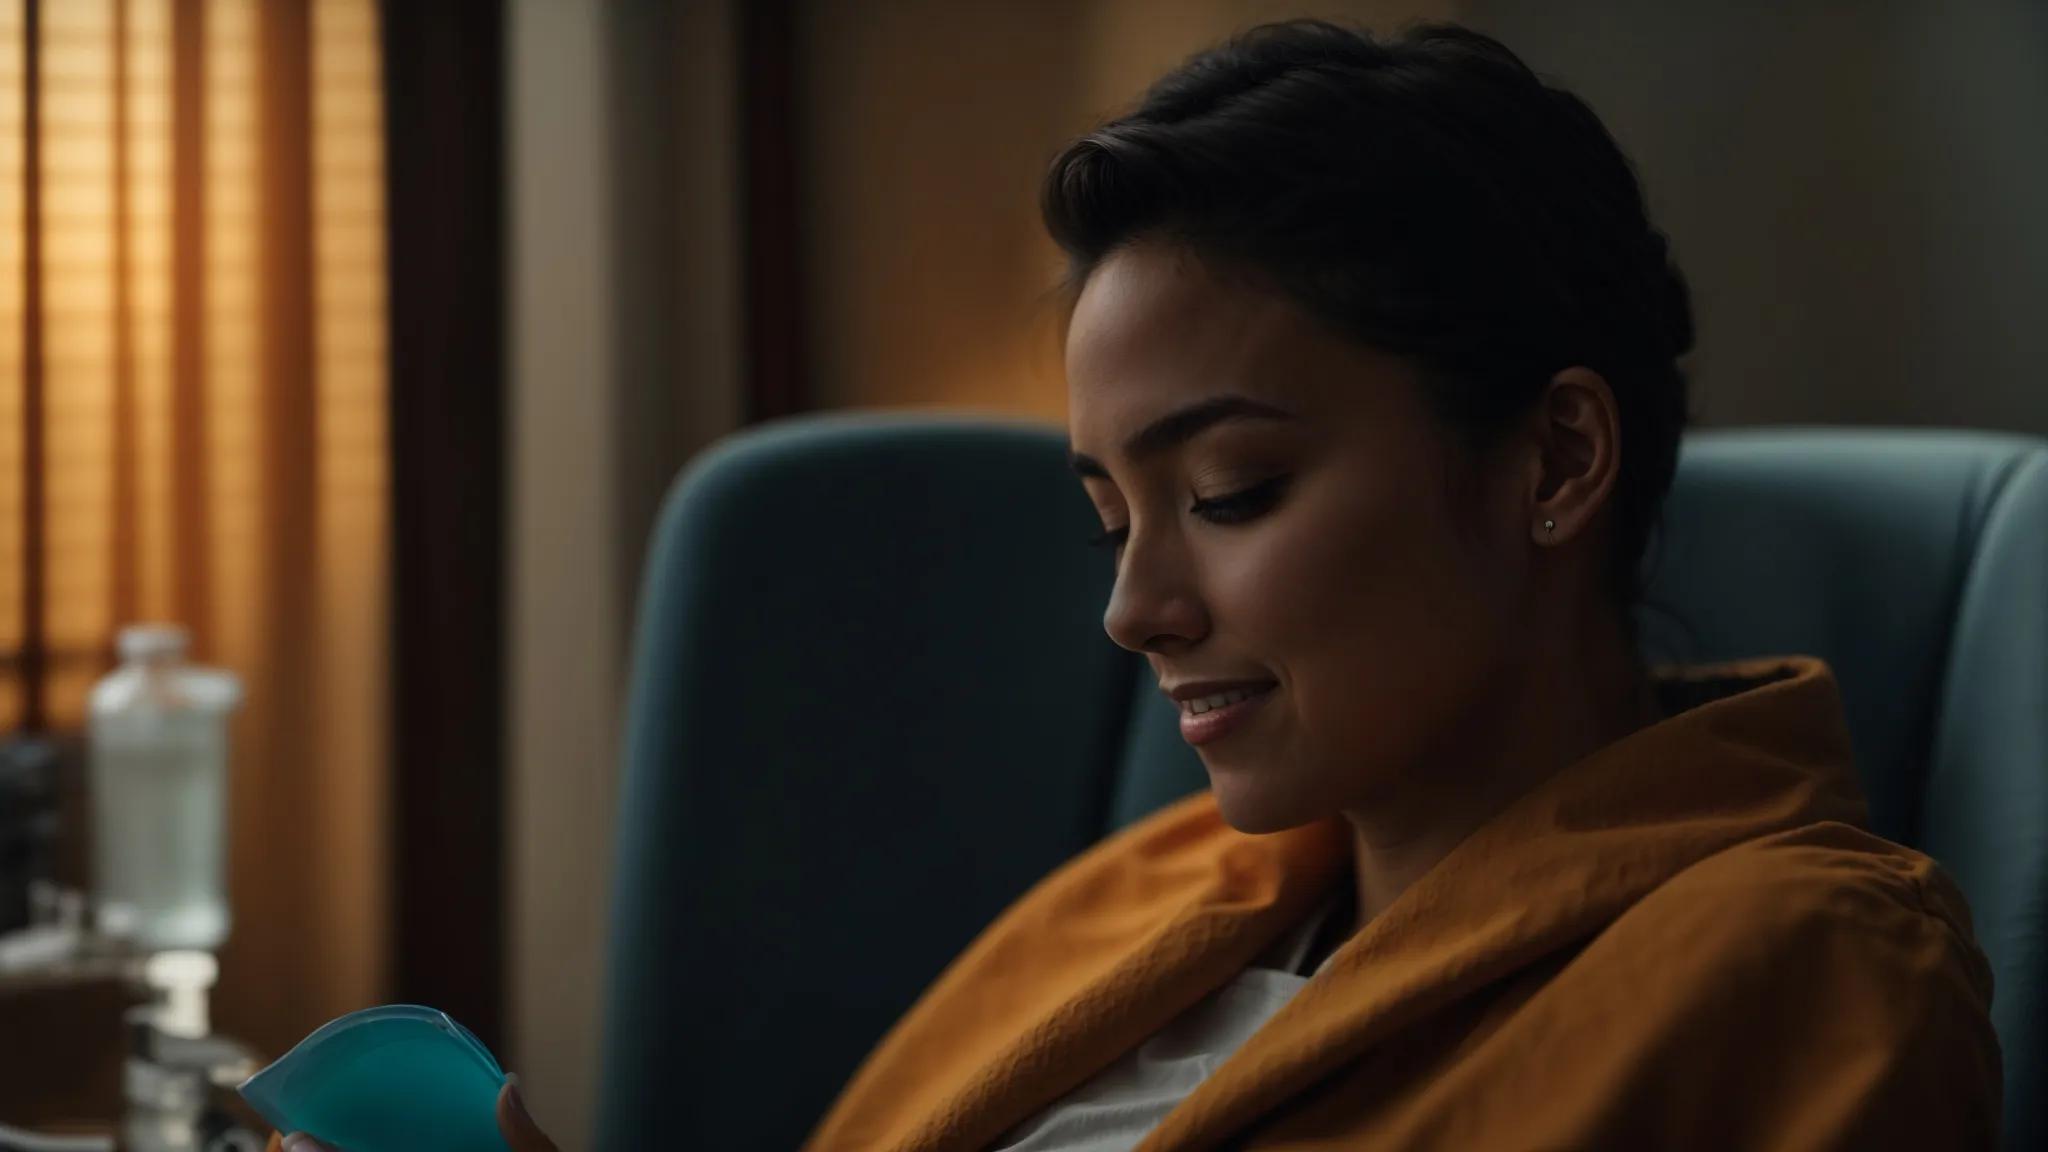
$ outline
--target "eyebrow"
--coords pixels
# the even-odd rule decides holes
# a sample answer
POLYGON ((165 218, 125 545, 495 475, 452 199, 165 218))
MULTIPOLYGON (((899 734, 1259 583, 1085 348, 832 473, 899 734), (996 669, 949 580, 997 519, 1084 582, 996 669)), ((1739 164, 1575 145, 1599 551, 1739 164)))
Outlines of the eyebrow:
MULTIPOLYGON (((1296 413, 1247 396, 1226 393, 1201 400, 1162 416, 1128 438, 1122 451, 1126 458, 1136 462, 1183 444, 1211 426, 1234 419, 1298 420, 1296 413)), ((1107 479, 1107 472, 1098 459, 1070 450, 1068 458, 1069 467, 1079 476, 1107 479)))

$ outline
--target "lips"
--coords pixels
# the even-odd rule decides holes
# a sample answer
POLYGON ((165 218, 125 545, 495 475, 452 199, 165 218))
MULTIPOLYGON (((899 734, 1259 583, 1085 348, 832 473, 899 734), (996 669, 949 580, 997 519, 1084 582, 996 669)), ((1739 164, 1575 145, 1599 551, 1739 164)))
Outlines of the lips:
POLYGON ((1269 682, 1262 685, 1235 686, 1221 693, 1184 703, 1179 724, 1180 735, 1191 745, 1203 745, 1218 741, 1241 729, 1262 711, 1277 688, 1277 684, 1269 682), (1206 706, 1207 701, 1216 699, 1217 695, 1228 697, 1227 701, 1213 706, 1206 706))

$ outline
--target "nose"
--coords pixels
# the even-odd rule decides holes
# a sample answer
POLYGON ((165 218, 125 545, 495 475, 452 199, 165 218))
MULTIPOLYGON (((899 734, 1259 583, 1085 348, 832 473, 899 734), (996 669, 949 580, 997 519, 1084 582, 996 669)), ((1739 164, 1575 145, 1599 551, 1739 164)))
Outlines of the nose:
POLYGON ((1146 541, 1134 532, 1126 545, 1104 617, 1104 630, 1117 645, 1134 652, 1167 652, 1199 641, 1208 629, 1207 618, 1191 570, 1177 546, 1168 541, 1146 541))

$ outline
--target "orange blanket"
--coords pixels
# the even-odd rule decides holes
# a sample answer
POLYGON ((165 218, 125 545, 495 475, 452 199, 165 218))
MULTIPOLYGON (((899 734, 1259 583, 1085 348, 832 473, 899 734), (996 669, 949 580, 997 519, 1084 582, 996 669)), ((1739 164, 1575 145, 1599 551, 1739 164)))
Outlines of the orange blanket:
MULTIPOLYGON (((2001 1059, 1989 1022, 1990 978, 1960 893, 1928 858, 1864 832, 1835 682, 1821 662, 1797 657, 1667 673, 1665 691, 1709 699, 1602 749, 1555 776, 1481 828, 1340 948, 1327 967, 1149 1133, 1138 1151, 1542 1148, 1988 1148, 1996 1145, 2001 1059)), ((968 1152, 1051 1104, 1229 979, 1351 877, 1349 828, 1339 818, 1259 837, 1230 829, 1205 791, 1089 848, 1012 905, 951 964, 865 1060, 804 1147, 811 1152, 968 1152)))

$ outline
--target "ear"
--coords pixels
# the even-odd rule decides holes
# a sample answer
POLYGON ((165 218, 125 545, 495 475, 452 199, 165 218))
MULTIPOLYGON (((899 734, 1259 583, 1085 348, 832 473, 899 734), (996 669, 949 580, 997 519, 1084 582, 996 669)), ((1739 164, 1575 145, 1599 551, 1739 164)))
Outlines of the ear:
POLYGON ((1551 379, 1533 411, 1535 449, 1531 463, 1530 487, 1531 537, 1538 545, 1565 543, 1585 532, 1608 497, 1617 479, 1621 449, 1617 407, 1610 387, 1601 375, 1580 365, 1564 369, 1551 379))

